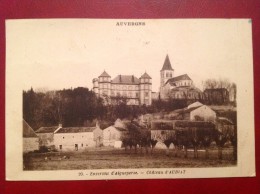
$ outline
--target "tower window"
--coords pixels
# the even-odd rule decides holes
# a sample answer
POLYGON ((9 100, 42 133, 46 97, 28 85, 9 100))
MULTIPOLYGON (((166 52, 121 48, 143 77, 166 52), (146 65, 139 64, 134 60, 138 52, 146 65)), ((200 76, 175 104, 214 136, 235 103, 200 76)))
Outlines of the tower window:
POLYGON ((148 97, 149 93, 147 92, 145 92, 145 97, 148 97))

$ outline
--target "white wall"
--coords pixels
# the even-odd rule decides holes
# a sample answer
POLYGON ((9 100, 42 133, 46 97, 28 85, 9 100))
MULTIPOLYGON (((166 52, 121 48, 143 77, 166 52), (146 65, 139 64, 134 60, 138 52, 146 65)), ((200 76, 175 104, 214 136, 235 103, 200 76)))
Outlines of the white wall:
POLYGON ((115 141, 120 141, 121 135, 120 131, 119 131, 113 126, 111 126, 103 130, 103 145, 106 146, 113 146, 115 145, 115 141))
POLYGON ((216 115, 215 111, 212 110, 212 109, 205 105, 202 106, 190 112, 190 120, 194 121, 195 120, 195 116, 198 116, 204 119, 204 121, 215 121, 216 117, 216 115))
POLYGON ((89 147, 95 147, 96 143, 94 140, 93 132, 85 132, 81 133, 55 133, 54 136, 54 144, 56 149, 60 151, 60 145, 62 145, 62 151, 74 151, 75 149, 75 144, 78 144, 78 150, 83 150, 89 147))

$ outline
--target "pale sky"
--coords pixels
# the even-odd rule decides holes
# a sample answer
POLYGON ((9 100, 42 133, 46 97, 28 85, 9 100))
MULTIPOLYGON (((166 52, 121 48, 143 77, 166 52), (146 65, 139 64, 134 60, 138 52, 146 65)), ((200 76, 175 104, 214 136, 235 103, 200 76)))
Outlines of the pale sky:
POLYGON ((152 85, 153 91, 158 91, 160 80, 160 72, 167 53, 168 54, 176 76, 187 73, 194 82, 197 87, 201 88, 201 81, 210 78, 226 78, 233 82, 237 82, 243 75, 243 71, 248 71, 247 67, 252 65, 252 53, 251 22, 247 19, 206 19, 141 20, 133 19, 129 20, 75 19, 40 19, 32 20, 7 20, 7 71, 19 71, 19 83, 24 90, 41 88, 56 89, 83 87, 92 88, 92 79, 100 75, 105 70, 114 78, 117 74, 128 75, 134 75, 139 78, 145 71, 152 77, 152 85), (145 22, 145 26, 116 26, 116 22, 140 21, 145 22))

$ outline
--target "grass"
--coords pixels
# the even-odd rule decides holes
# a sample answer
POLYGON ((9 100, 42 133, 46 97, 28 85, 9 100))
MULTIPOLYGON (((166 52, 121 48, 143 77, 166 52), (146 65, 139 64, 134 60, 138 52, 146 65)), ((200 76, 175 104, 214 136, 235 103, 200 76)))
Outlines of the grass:
POLYGON ((103 148, 97 148, 95 149, 89 149, 82 151, 68 152, 36 153, 32 153, 24 154, 24 170, 68 170, 91 169, 116 169, 139 168, 183 168, 218 167, 222 167, 235 166, 237 162, 232 159, 232 149, 227 149, 223 150, 223 160, 218 160, 217 155, 217 150, 210 150, 209 159, 205 159, 205 152, 199 152, 199 158, 194 160, 193 156, 193 152, 191 151, 188 152, 188 158, 184 158, 184 154, 180 152, 178 157, 174 157, 174 151, 170 149, 169 156, 166 156, 166 150, 158 149, 154 150, 153 154, 149 153, 141 153, 138 149, 138 153, 134 153, 133 149, 130 153, 130 150, 125 151, 124 149, 103 148), (69 159, 64 159, 63 156, 69 156, 69 159), (49 159, 45 160, 46 156, 49 159))

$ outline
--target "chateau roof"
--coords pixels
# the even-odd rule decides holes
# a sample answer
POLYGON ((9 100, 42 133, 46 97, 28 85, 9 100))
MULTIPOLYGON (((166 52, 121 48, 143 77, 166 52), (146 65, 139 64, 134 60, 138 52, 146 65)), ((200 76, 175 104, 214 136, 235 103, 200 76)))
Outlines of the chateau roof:
POLYGON ((146 72, 139 78, 145 78, 152 79, 146 72))
POLYGON ((54 126, 50 127, 41 127, 35 132, 38 133, 53 133, 57 128, 58 130, 58 126, 54 126))
POLYGON ((95 127, 68 127, 64 128, 60 128, 56 133, 79 133, 88 132, 92 132, 97 128, 95 127))
POLYGON ((174 82, 184 80, 191 80, 191 78, 186 74, 181 75, 176 77, 174 77, 168 80, 167 81, 165 84, 167 84, 169 82, 174 82))
POLYGON ((138 78, 133 75, 120 75, 116 76, 111 82, 112 83, 129 84, 139 84, 140 82, 138 78))
POLYGON ((105 70, 99 77, 111 77, 105 70))
POLYGON ((27 138, 32 137, 38 137, 34 131, 24 119, 23 122, 23 137, 27 138))
POLYGON ((170 62, 168 54, 167 55, 162 68, 161 71, 166 70, 173 70, 173 69, 170 62))

